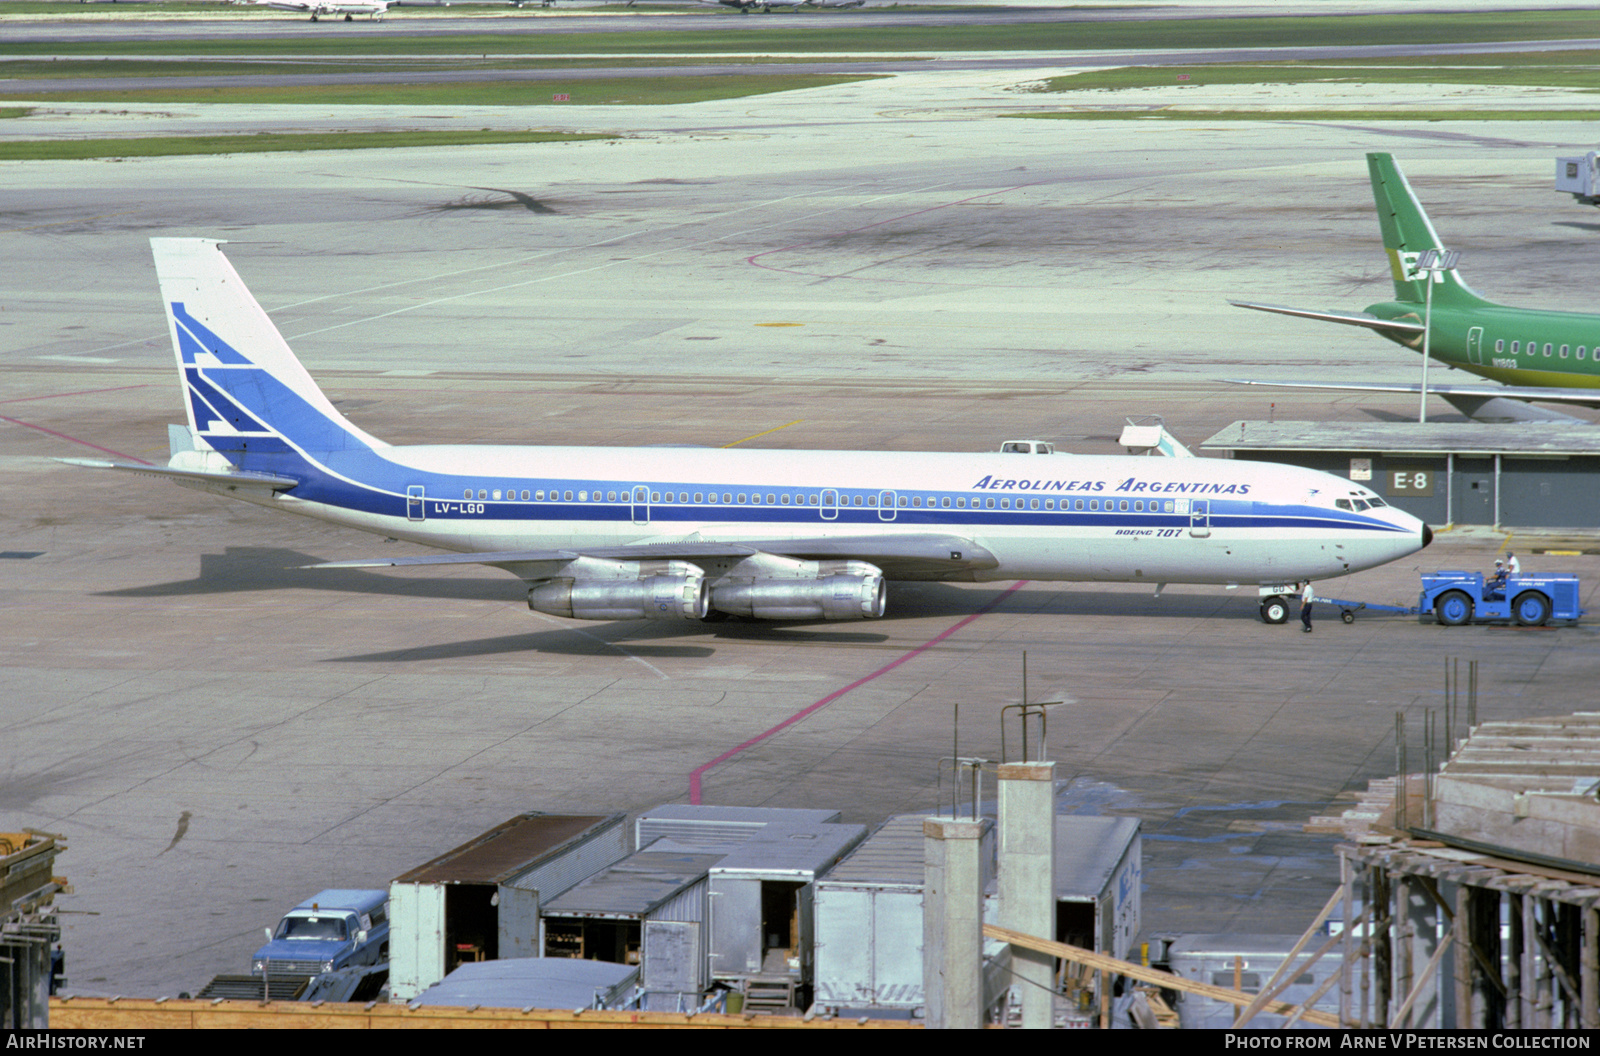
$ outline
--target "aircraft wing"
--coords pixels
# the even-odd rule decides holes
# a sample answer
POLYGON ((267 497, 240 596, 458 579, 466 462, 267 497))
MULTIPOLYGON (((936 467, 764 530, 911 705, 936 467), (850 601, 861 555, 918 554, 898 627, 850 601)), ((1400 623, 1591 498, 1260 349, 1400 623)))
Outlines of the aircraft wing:
POLYGON ((166 466, 121 463, 94 459, 58 458, 54 461, 87 468, 109 469, 155 477, 181 482, 190 482, 221 485, 234 488, 257 489, 276 492, 291 489, 301 484, 300 480, 256 472, 216 472, 170 468, 166 466))
POLYGON ((1324 321, 1355 325, 1385 332, 1421 335, 1424 329, 1421 323, 1402 320, 1389 320, 1363 312, 1307 310, 1268 304, 1229 300, 1229 304, 1239 307, 1324 321))
MULTIPOLYGON (((1548 388, 1485 383, 1461 385, 1449 384, 1429 384, 1428 393, 1446 398, 1453 397, 1477 399, 1506 398, 1516 400, 1564 403, 1575 406, 1600 408, 1600 388, 1548 388)), ((1360 392, 1420 393, 1419 383, 1351 383, 1225 379, 1231 384, 1360 392)))
POLYGON ((994 555, 968 538, 941 534, 900 534, 793 539, 720 541, 694 539, 605 547, 426 555, 331 562, 308 566, 312 568, 360 568, 435 565, 482 564, 503 568, 527 580, 554 577, 564 565, 582 556, 620 561, 740 558, 765 553, 805 560, 858 559, 877 565, 889 579, 943 578, 954 572, 988 570, 999 566, 994 555))

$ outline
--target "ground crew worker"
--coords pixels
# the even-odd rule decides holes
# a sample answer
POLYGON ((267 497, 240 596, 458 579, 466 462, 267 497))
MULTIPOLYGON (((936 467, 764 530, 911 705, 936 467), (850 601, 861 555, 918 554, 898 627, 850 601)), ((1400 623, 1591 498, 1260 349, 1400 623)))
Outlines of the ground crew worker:
POLYGON ((1312 633, 1312 608, 1315 598, 1311 583, 1307 581, 1304 586, 1301 599, 1302 607, 1300 616, 1304 633, 1312 633))

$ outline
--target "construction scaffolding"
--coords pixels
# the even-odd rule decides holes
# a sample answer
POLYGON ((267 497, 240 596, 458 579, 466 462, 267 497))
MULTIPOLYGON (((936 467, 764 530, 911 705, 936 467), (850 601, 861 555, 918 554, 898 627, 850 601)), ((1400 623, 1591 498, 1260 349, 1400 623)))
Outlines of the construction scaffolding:
POLYGON ((1600 1029, 1600 765, 1600 712, 1474 725, 1437 773, 1414 774, 1375 785, 1361 807, 1346 815, 1341 857, 1344 955, 1340 1009, 1345 1026, 1504 1029, 1600 1029))
POLYGON ((71 891, 65 879, 55 874, 55 857, 66 849, 63 837, 30 829, 19 833, 0 833, 0 1030, 46 1029, 49 1025, 49 999, 56 970, 55 945, 60 941, 60 929, 53 901, 55 894, 71 891))
POLYGON ((1437 842, 1404 840, 1381 846, 1341 845, 1346 921, 1340 1019, 1345 1026, 1506 1029, 1600 1029, 1600 890, 1594 877, 1555 876, 1553 871, 1483 855, 1458 856, 1437 842))

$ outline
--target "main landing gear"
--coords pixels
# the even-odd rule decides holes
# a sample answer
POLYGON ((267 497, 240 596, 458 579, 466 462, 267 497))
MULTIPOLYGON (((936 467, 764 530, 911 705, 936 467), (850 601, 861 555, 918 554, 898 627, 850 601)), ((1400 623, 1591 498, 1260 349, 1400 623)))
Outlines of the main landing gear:
POLYGON ((1287 622, 1291 610, 1289 599, 1281 595, 1274 595, 1263 599, 1260 606, 1261 617, 1264 622, 1270 624, 1283 624, 1287 622))

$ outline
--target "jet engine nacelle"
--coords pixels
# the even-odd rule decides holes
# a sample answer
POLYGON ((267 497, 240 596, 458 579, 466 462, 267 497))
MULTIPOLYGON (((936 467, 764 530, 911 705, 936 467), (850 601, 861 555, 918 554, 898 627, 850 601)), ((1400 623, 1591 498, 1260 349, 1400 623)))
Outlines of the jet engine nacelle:
POLYGON ((585 557, 572 562, 561 570, 575 574, 545 580, 530 587, 527 604, 531 610, 568 618, 602 620, 655 619, 703 619, 708 611, 708 587, 701 568, 686 562, 621 562, 585 557))
POLYGON ((739 564, 712 585, 710 607, 731 614, 769 620, 843 620, 881 617, 885 611, 886 591, 881 569, 862 561, 806 562, 760 554, 739 564))

